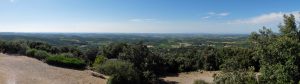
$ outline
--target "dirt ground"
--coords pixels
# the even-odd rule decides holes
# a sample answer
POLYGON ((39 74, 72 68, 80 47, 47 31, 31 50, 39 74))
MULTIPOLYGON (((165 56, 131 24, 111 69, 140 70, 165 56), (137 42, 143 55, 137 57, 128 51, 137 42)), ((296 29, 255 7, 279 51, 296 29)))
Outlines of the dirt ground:
POLYGON ((0 54, 0 84, 106 84, 106 79, 95 77, 91 75, 92 72, 88 70, 82 71, 70 69, 61 68, 47 65, 47 64, 42 62, 35 59, 24 56, 11 56, 3 54, 0 54))
POLYGON ((175 75, 163 77, 162 79, 165 81, 170 82, 168 83, 183 84, 193 84, 195 80, 200 80, 198 79, 206 81, 208 83, 213 83, 213 78, 214 80, 213 75, 219 72, 217 71, 196 71, 198 72, 194 72, 180 73, 175 75))

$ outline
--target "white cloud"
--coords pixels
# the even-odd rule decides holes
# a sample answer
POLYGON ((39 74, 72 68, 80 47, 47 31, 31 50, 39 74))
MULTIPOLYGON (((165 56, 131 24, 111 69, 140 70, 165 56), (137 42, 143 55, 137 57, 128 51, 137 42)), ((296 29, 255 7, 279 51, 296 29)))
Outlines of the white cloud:
POLYGON ((209 12, 208 11, 207 16, 202 17, 202 19, 206 19, 216 17, 222 17, 230 15, 230 13, 226 12, 217 13, 215 12, 209 12))
POLYGON ((220 13, 217 15, 222 16, 228 16, 230 13, 223 12, 225 13, 220 13))
POLYGON ((290 12, 276 12, 265 14, 258 16, 246 19, 240 19, 227 22, 230 24, 278 24, 282 21, 284 13, 285 14, 291 14, 295 15, 295 18, 298 19, 300 15, 299 14, 300 11, 294 11, 290 12))

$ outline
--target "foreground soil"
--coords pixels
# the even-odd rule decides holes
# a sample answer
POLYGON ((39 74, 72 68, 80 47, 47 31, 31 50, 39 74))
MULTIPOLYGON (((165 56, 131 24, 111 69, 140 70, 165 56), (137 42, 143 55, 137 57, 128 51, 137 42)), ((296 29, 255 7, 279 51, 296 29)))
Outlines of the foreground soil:
POLYGON ((106 79, 96 77, 92 76, 92 72, 88 70, 81 71, 77 70, 62 68, 51 66, 38 60, 24 56, 14 56, 2 54, 0 54, 0 84, 106 84, 106 79))
POLYGON ((195 80, 203 80, 208 83, 213 83, 213 81, 214 77, 213 79, 214 74, 216 74, 220 72, 218 71, 199 71, 195 72, 189 72, 176 74, 168 76, 161 78, 162 79, 168 83, 173 84, 193 84, 195 80))

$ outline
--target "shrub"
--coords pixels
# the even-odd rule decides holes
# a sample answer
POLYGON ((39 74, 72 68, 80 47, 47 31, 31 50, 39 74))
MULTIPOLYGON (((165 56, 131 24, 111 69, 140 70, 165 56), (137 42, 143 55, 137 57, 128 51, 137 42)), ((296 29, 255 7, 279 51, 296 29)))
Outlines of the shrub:
POLYGON ((34 53, 34 58, 36 58, 40 60, 41 60, 45 59, 51 55, 48 53, 48 52, 40 50, 37 50, 35 54, 34 53))
POLYGON ((73 53, 61 53, 62 56, 68 57, 72 58, 70 57, 75 57, 73 53))
POLYGON ((107 59, 107 58, 101 55, 102 56, 97 56, 93 64, 93 67, 97 69, 97 67, 98 69, 100 65, 104 63, 107 59))
POLYGON ((258 81, 257 81, 255 73, 252 71, 254 71, 254 67, 252 70, 241 70, 229 72, 223 72, 215 76, 214 80, 215 84, 258 84, 258 81))
POLYGON ((0 50, 4 53, 13 54, 17 54, 24 55, 25 54, 27 49, 28 49, 28 47, 24 42, 18 41, 8 41, 6 42, 2 42, 0 47, 3 48, 0 50))
POLYGON ((46 62, 49 64, 57 66, 71 68, 80 69, 84 69, 86 65, 86 64, 82 59, 76 58, 67 57, 62 55, 58 55, 54 56, 51 56, 47 58, 46 57, 46 62))
POLYGON ((196 80, 196 82, 195 80, 193 84, 210 84, 208 83, 203 80, 196 80))
POLYGON ((30 49, 26 51, 26 55, 30 57, 37 58, 35 59, 43 60, 50 56, 51 55, 47 52, 42 50, 30 49))
POLYGON ((30 57, 34 57, 34 56, 37 51, 36 49, 28 49, 25 54, 25 55, 30 57))
POLYGON ((138 73, 135 68, 134 68, 132 63, 127 62, 118 60, 110 60, 106 61, 103 65, 101 65, 98 71, 104 74, 109 75, 111 76, 108 81, 107 83, 110 84, 141 84, 141 82, 139 78, 140 78, 138 73))

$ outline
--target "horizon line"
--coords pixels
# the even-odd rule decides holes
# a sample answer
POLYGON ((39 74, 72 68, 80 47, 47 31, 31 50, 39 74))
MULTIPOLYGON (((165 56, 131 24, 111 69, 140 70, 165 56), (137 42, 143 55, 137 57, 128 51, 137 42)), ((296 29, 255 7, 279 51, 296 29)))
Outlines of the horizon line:
POLYGON ((252 34, 250 33, 211 33, 195 32, 0 32, 1 33, 21 33, 36 34, 252 34))

